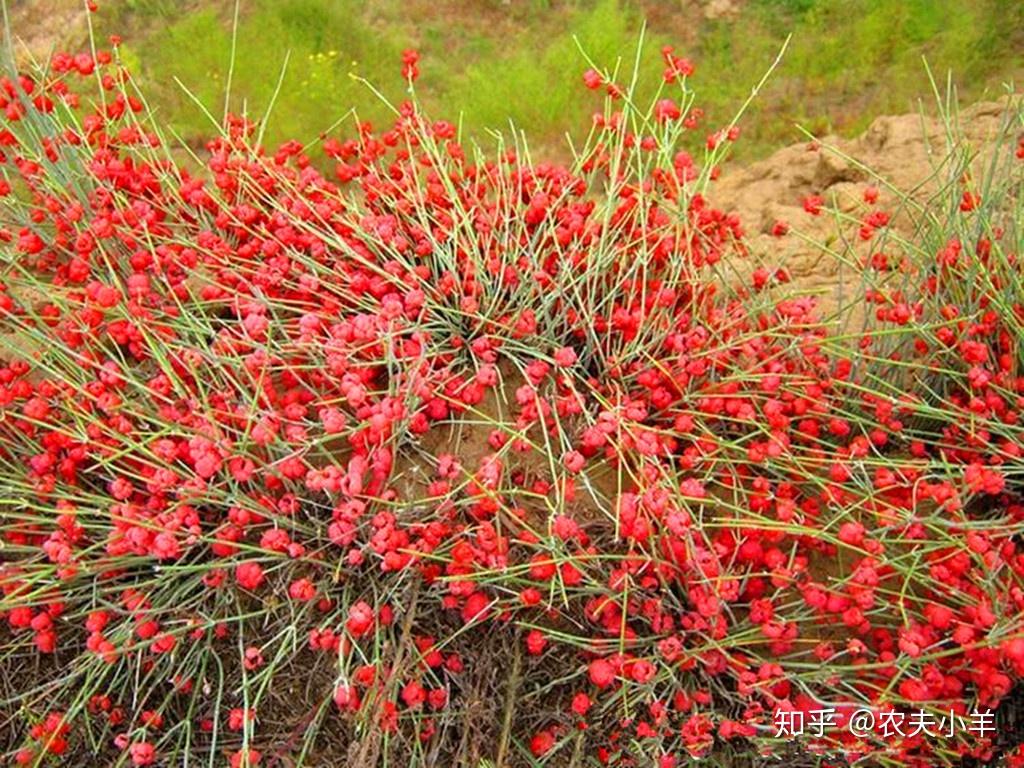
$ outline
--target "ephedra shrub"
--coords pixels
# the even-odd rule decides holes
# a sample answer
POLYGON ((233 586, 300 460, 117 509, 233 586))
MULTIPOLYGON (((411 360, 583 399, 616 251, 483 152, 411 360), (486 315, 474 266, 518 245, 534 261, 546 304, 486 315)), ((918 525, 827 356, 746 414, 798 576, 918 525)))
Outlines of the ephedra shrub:
MULTIPOLYGON (((917 377, 884 378, 870 334, 854 344, 819 317, 813 297, 787 291, 785 269, 750 268, 740 221, 707 201, 736 126, 706 132, 689 85, 694 66, 667 49, 661 86, 649 105, 616 73, 589 69, 583 81, 605 99, 570 165, 532 164, 523 145, 465 148, 452 124, 427 118, 413 100, 396 107, 394 125, 262 149, 259 125, 235 116, 191 159, 173 151, 114 52, 54 56, 45 69, 3 79, 3 364, 0 368, 2 729, 17 764, 228 765, 680 765, 697 756, 731 764, 741 755, 813 753, 924 766, 990 758, 1003 748, 992 733, 828 733, 776 739, 778 714, 834 707, 841 723, 854 710, 959 714, 1000 705, 1024 672, 1017 431, 1019 337, 1016 307, 990 296, 1018 268, 1009 229, 989 233, 985 249, 959 231, 961 266, 998 252, 1003 276, 962 287, 959 323, 931 319, 949 301, 928 280, 909 321, 890 331, 908 342, 943 391, 917 377)), ((410 51, 402 69, 411 86, 418 63, 410 51)))

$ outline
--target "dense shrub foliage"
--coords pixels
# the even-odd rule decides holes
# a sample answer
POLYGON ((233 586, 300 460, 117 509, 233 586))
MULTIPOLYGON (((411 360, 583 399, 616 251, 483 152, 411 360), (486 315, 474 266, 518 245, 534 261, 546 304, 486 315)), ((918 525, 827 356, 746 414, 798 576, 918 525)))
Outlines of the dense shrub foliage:
MULTIPOLYGON (((583 82, 606 98, 571 165, 534 164, 518 143, 486 155, 461 145, 455 125, 426 117, 413 100, 396 107, 393 126, 263 150, 260 125, 232 116, 201 153, 171 149, 114 52, 54 56, 46 70, 2 80, 3 366, 0 370, 3 730, 14 761, 158 765, 416 764, 683 765, 690 757, 804 753, 926 767, 1009 754, 1000 734, 963 728, 945 737, 936 722, 1001 707, 1024 674, 1022 448, 1024 281, 1020 272, 1020 148, 1004 141, 982 172, 954 151, 942 200, 913 210, 913 234, 898 235, 873 186, 864 187, 863 210, 836 219, 863 241, 886 240, 858 269, 865 285, 853 305, 826 319, 768 254, 748 254, 740 221, 707 200, 736 126, 703 127, 688 84, 694 65, 665 49, 663 87, 649 107, 635 104, 629 79, 590 69, 583 82), (853 710, 934 715, 933 727, 853 735, 842 727, 792 741, 777 736, 779 714, 835 708, 840 727, 853 710)), ((417 55, 406 52, 402 75, 416 79, 417 55)), ((1008 110, 1007 137, 1022 126, 1008 110)))

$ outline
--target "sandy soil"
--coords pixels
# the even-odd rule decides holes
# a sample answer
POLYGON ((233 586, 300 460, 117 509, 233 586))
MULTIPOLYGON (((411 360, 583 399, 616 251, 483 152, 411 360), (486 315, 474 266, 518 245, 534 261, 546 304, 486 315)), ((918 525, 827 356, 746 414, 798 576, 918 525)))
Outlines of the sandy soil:
MULTIPOLYGON (((804 198, 816 194, 841 211, 855 215, 865 210, 861 195, 869 185, 880 189, 877 207, 891 212, 900 209, 898 190, 921 204, 937 193, 950 174, 941 164, 948 152, 946 129, 940 120, 914 113, 876 118, 865 132, 852 139, 831 136, 782 148, 764 160, 731 169, 727 164, 708 196, 715 205, 738 214, 750 239, 751 253, 766 255, 772 264, 786 267, 798 288, 821 291, 824 306, 835 306, 842 277, 841 262, 817 244, 832 243, 835 250, 842 248, 837 238, 840 232, 850 238, 855 254, 868 256, 873 243, 856 240, 856 224, 840 226, 830 215, 812 216, 803 209, 804 198), (777 221, 783 221, 801 235, 777 239, 770 232, 777 221)), ((1005 126, 1007 102, 980 102, 961 111, 959 119, 961 137, 956 146, 974 157, 971 167, 978 178, 993 154, 996 139, 1005 126)), ((912 205, 893 217, 891 225, 899 234, 911 235, 915 219, 912 205)))

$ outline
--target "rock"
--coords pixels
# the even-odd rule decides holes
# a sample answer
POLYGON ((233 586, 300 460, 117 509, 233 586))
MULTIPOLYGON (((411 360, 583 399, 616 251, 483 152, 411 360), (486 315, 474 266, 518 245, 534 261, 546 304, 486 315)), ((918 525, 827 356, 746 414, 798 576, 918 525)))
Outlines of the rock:
MULTIPOLYGON (((746 265, 733 265, 741 276, 749 273, 760 262, 771 268, 785 266, 794 279, 795 289, 819 291, 824 313, 837 307, 840 289, 848 299, 858 279, 831 250, 842 252, 847 259, 870 255, 872 240, 859 240, 856 220, 870 209, 863 201, 864 189, 871 184, 881 190, 876 208, 895 213, 889 227, 906 236, 914 235, 914 218, 907 206, 899 206, 900 192, 919 204, 939 191, 949 172, 941 163, 951 149, 946 130, 941 120, 917 114, 877 117, 863 134, 851 139, 828 135, 815 144, 804 143, 782 148, 764 160, 733 169, 726 167, 708 192, 709 201, 728 212, 738 214, 748 233, 753 256, 746 265), (828 211, 814 217, 803 209, 803 200, 811 195, 819 195, 848 218, 841 226, 828 211), (771 235, 772 226, 782 219, 799 235, 776 238, 771 235)), ((1005 124, 1008 101, 978 103, 961 111, 956 150, 973 153, 975 169, 991 161, 999 134, 1005 124)))

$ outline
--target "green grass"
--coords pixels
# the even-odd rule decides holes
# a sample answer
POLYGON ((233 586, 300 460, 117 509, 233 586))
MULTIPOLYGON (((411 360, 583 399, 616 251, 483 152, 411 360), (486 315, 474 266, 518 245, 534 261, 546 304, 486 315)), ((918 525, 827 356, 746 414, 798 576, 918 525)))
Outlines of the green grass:
MULTIPOLYGON (((232 109, 260 118, 268 109, 283 70, 284 76, 267 135, 271 141, 287 138, 311 139, 354 106, 366 118, 380 118, 384 107, 353 74, 382 80, 382 85, 396 84, 398 77, 383 78, 384 73, 396 72, 401 51, 406 42, 396 31, 385 38, 361 21, 357 3, 347 0, 328 3, 317 0, 261 0, 241 18, 237 36, 237 47, 231 79, 232 109)), ((174 128, 188 138, 210 133, 209 119, 194 103, 186 88, 217 117, 221 116, 231 57, 232 35, 230 18, 212 8, 185 15, 157 35, 128 46, 143 72, 157 103, 174 128)))
MULTIPOLYGON (((287 55, 288 65, 266 137, 272 142, 285 138, 311 139, 352 108, 363 119, 380 121, 388 110, 359 78, 371 80, 391 101, 403 98, 398 72, 401 49, 414 44, 423 54, 420 96, 434 115, 457 119, 474 135, 513 123, 526 128, 534 142, 552 147, 566 131, 582 129, 598 102, 579 85, 585 63, 575 39, 598 62, 612 68, 618 56, 631 59, 643 20, 642 10, 623 0, 531 1, 506 5, 479 0, 458 6, 400 0, 242 0, 232 87, 232 108, 260 117, 271 101, 287 55)), ((1007 0, 750 0, 737 19, 708 20, 670 0, 648 0, 646 9, 662 11, 647 31, 649 68, 657 73, 660 46, 669 41, 696 60, 698 84, 711 129, 728 120, 792 32, 793 38, 784 63, 752 110, 743 153, 753 157, 799 138, 794 122, 817 131, 857 132, 878 114, 912 110, 927 91, 922 55, 937 73, 954 71, 966 101, 999 94, 999 84, 1024 70, 1020 55, 1024 8, 1007 0), (677 42, 687 34, 696 41, 690 51, 677 42)), ((177 84, 176 78, 217 116, 221 115, 232 44, 230 3, 205 2, 183 14, 180 0, 129 0, 107 24, 128 29, 127 47, 158 107, 186 139, 208 133, 208 119, 177 84)))
POLYGON ((932 103, 923 60, 940 76, 952 71, 964 102, 1001 96, 1003 84, 1024 72, 1022 29, 1024 6, 1008 0, 849 0, 845 2, 822 2, 818 0, 754 0, 740 23, 714 22, 702 36, 699 57, 706 79, 701 90, 712 114, 726 114, 736 100, 743 97, 782 37, 791 30, 793 37, 785 59, 762 98, 753 103, 748 122, 754 144, 767 148, 778 143, 795 121, 816 132, 858 133, 877 115, 916 111, 920 99, 928 106, 932 103))

